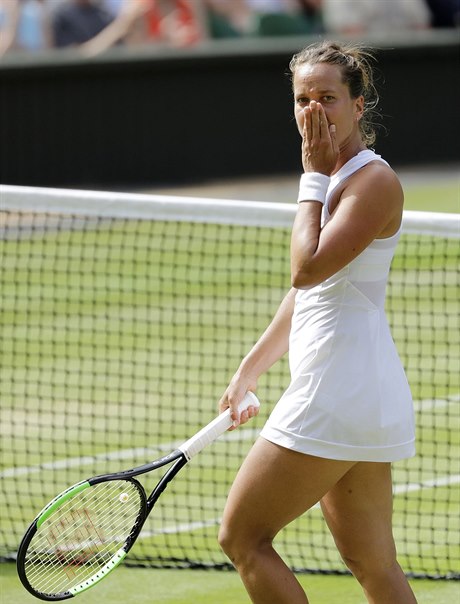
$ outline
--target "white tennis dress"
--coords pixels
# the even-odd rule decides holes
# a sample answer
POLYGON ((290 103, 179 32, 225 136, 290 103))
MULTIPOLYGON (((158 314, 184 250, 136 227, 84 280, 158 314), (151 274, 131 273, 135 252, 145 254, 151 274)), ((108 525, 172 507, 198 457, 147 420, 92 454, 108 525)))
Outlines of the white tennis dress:
MULTIPOLYGON (((390 332, 384 309, 386 284, 390 266, 399 237, 400 232, 388 238, 375 240, 353 261, 319 285, 297 291, 290 335, 289 359, 291 375, 291 383, 275 407, 261 433, 264 438, 285 447, 311 455, 338 460, 390 462, 413 456, 415 452, 414 421, 412 399, 407 380, 390 332)), ((385 161, 372 151, 364 150, 344 165, 331 179, 322 218, 323 225, 330 219, 328 204, 336 187, 357 170, 373 160, 385 161)))

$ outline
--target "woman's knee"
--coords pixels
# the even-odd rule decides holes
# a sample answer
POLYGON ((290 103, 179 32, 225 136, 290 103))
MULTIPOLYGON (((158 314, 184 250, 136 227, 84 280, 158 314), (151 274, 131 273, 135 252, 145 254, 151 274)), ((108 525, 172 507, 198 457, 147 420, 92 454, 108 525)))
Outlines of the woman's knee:
POLYGON ((262 530, 259 534, 252 526, 251 530, 246 530, 240 525, 237 527, 233 527, 223 521, 220 527, 218 535, 218 541, 221 548, 234 564, 238 564, 251 559, 266 548, 272 546, 273 537, 267 536, 262 530))
POLYGON ((367 578, 383 577, 387 575, 391 575, 399 566, 397 562, 396 557, 390 554, 386 555, 377 551, 375 555, 369 554, 364 554, 356 556, 342 553, 342 558, 346 566, 360 583, 365 583, 367 578))
POLYGON ((230 556, 230 553, 235 546, 236 541, 235 536, 230 529, 226 524, 222 523, 220 526, 218 534, 218 542, 221 548, 226 554, 230 556))

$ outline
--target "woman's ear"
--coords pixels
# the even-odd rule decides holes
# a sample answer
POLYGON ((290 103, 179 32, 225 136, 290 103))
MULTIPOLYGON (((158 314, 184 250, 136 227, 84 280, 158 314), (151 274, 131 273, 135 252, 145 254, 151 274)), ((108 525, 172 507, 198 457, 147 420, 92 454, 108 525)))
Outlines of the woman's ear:
POLYGON ((362 117, 364 113, 364 97, 361 95, 356 99, 355 104, 355 112, 356 120, 359 122, 362 117))

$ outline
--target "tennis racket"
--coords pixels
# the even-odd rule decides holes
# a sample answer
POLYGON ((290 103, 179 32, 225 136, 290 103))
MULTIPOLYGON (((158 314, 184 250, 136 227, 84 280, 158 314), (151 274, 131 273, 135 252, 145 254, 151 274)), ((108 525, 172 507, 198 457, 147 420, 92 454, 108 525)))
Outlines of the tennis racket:
MULTIPOLYGON (((18 550, 17 567, 20 579, 27 590, 39 599, 53 601, 69 599, 97 584, 122 562, 134 544, 148 516, 168 484, 188 462, 194 456, 224 433, 231 425, 230 410, 228 409, 171 453, 147 464, 122 472, 97 476, 78 483, 65 490, 46 505, 26 531, 18 550), (148 497, 143 487, 134 477, 169 466, 148 497)), ((260 402, 252 392, 248 392, 240 404, 240 412, 251 406, 258 407, 260 402)))

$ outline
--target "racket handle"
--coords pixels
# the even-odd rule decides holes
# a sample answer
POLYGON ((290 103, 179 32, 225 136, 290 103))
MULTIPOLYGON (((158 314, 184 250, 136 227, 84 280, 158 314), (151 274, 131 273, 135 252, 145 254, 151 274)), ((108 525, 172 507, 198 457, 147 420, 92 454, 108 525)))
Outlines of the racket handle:
MULTIPOLYGON (((206 426, 179 447, 177 448, 183 452, 187 459, 189 460, 204 448, 215 440, 231 427, 232 423, 230 415, 230 409, 228 409, 218 416, 206 426)), ((257 407, 261 406, 254 392, 248 391, 238 406, 238 410, 240 413, 245 410, 250 406, 257 407)))

